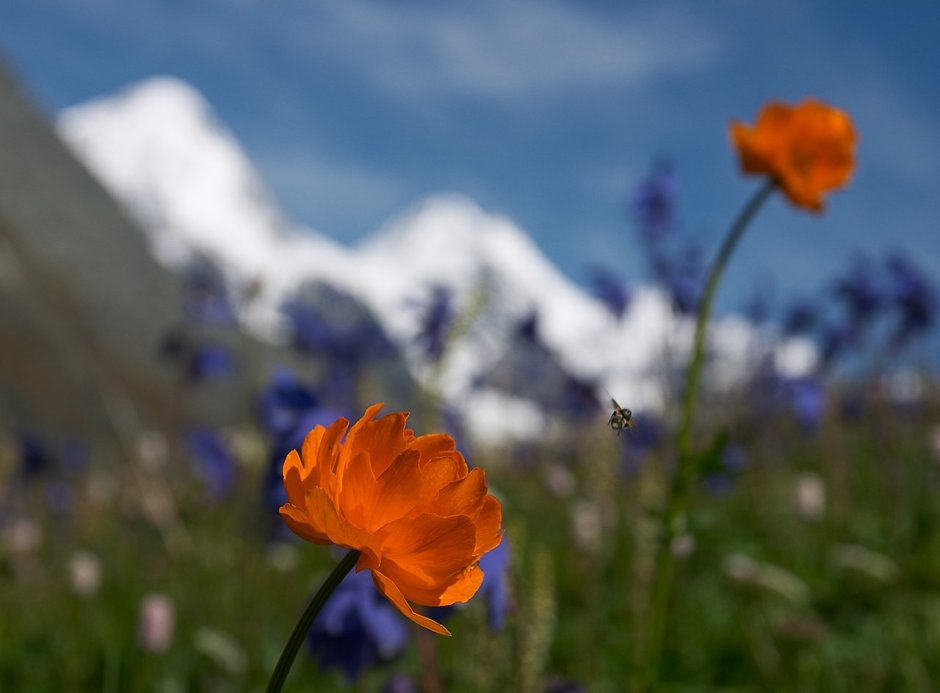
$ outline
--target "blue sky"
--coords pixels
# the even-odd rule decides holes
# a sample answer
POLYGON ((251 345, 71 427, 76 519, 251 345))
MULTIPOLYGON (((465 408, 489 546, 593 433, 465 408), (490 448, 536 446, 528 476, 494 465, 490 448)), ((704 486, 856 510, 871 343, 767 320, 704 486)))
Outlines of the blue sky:
POLYGON ((892 4, 857 1, 764 3, 730 0, 644 3, 480 0, 454 3, 281 0, 8 0, 0 5, 0 46, 41 106, 50 113, 155 74, 179 75, 200 90, 239 139, 289 216, 341 241, 353 241, 430 193, 454 190, 467 194, 489 211, 504 213, 530 232, 549 257, 579 283, 588 264, 607 263, 627 281, 640 281, 644 271, 624 209, 625 195, 657 156, 669 156, 679 168, 682 227, 710 250, 757 181, 741 178, 727 143, 727 123, 734 118, 751 121, 762 103, 771 98, 797 100, 812 94, 851 112, 861 137, 858 174, 847 191, 833 195, 822 218, 794 210, 779 198, 764 210, 739 251, 722 295, 724 308, 738 307, 756 284, 770 277, 778 296, 817 292, 860 251, 878 257, 888 249, 903 248, 940 278, 940 50, 940 2, 892 4))

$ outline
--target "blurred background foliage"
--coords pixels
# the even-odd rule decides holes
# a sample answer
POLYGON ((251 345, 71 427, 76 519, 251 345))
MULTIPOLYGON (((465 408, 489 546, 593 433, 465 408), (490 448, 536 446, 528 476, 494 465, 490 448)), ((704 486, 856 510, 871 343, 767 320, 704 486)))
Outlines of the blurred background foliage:
MULTIPOLYGON (((180 318, 152 356, 186 394, 216 380, 243 379, 242 390, 267 373, 244 418, 226 426, 142 427, 129 440, 64 438, 41 426, 4 428, 0 446, 0 687, 4 690, 257 690, 263 686, 303 605, 337 558, 329 550, 300 543, 280 525, 280 462, 310 428, 383 397, 383 386, 368 369, 395 349, 369 315, 358 313, 327 287, 307 287, 285 306, 293 365, 249 373, 226 331, 235 330, 236 300, 209 262, 199 262, 182 275, 180 318)), ((895 254, 880 262, 867 258, 834 276, 829 293, 777 307, 781 333, 812 337, 822 354, 815 372, 788 379, 767 363, 730 387, 711 386, 702 398, 697 437, 702 472, 687 523, 672 546, 679 563, 666 645, 665 686, 683 690, 936 690, 940 674, 940 401, 935 374, 916 365, 920 342, 933 328, 936 305, 931 281, 909 260, 895 254)), ((471 604, 438 613, 455 635, 450 640, 415 631, 358 576, 349 577, 319 620, 287 684, 287 690, 421 690, 620 691, 636 680, 644 640, 659 507, 674 460, 674 397, 661 413, 637 411, 633 428, 619 436, 604 426, 609 410, 595 387, 561 371, 540 339, 537 314, 519 323, 510 360, 487 376, 518 392, 534 382, 555 422, 535 439, 482 446, 461 434, 461 413, 443 406, 429 384, 415 401, 411 421, 418 431, 449 430, 504 504, 505 544, 487 567, 487 582, 471 604)), ((677 315, 695 309, 695 298, 672 270, 693 255, 671 225, 672 185, 660 163, 629 197, 653 281, 672 296, 677 315)), ((425 314, 415 340, 433 373, 461 322, 442 289, 415 304, 425 314)), ((629 304, 629 289, 597 270, 597 291, 618 318, 629 304)), ((751 316, 755 324, 772 312, 766 305, 751 316)))

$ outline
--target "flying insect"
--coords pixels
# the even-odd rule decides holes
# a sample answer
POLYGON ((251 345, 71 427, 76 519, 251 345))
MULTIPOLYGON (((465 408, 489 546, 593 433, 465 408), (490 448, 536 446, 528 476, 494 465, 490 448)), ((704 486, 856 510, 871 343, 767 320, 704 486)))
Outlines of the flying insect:
POLYGON ((620 406, 614 398, 610 397, 614 409, 608 421, 608 426, 620 435, 624 429, 632 428, 632 414, 631 410, 620 406))

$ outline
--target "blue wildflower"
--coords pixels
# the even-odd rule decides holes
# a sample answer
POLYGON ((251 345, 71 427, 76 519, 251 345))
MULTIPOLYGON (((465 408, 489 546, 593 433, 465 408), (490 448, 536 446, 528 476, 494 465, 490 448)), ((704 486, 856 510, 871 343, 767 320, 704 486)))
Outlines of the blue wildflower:
POLYGON ((819 316, 818 311, 815 305, 809 301, 801 300, 792 304, 788 309, 783 320, 783 335, 790 337, 805 334, 809 332, 815 328, 819 320, 819 316))
POLYGON ((854 322, 841 322, 834 325, 830 325, 825 328, 822 335, 822 361, 824 366, 829 366, 837 359, 847 354, 850 350, 859 348, 862 340, 858 324, 854 322))
POLYGON ((594 382, 565 372, 561 377, 559 398, 553 409, 557 410, 564 417, 574 419, 583 419, 595 416, 601 404, 596 396, 597 386, 594 382))
POLYGON ((887 263, 891 282, 890 299, 899 314, 899 318, 894 337, 894 343, 899 344, 907 341, 911 336, 929 331, 934 323, 938 302, 936 289, 929 281, 926 274, 907 257, 899 253, 890 255, 887 263))
POLYGON ((316 284, 307 286, 298 296, 284 304, 283 311, 289 322, 295 348, 303 354, 316 358, 322 363, 327 379, 320 384, 320 393, 324 400, 333 402, 340 407, 354 409, 358 408, 356 401, 357 382, 366 366, 377 368, 383 359, 396 358, 399 353, 380 325, 371 314, 351 296, 327 285, 316 284))
POLYGON ((68 483, 61 479, 52 479, 44 484, 46 502, 51 510, 61 514, 66 512, 73 507, 75 494, 72 486, 68 483))
POLYGON ((630 304, 631 296, 629 291, 614 275, 610 270, 601 266, 595 266, 589 269, 589 282, 594 296, 600 300, 613 316, 620 321, 630 304))
POLYGON ((229 348, 221 344, 207 341, 203 342, 192 338, 180 329, 172 329, 164 337, 158 349, 159 357, 180 368, 182 377, 187 383, 194 385, 231 374, 237 369, 234 356, 229 348))
POLYGON ((436 286, 431 289, 430 296, 426 303, 421 304, 422 313, 415 341, 428 357, 431 362, 438 362, 442 357, 447 345, 447 337, 455 316, 452 291, 448 288, 443 286, 436 286))
POLYGON ((300 449, 307 433, 318 424, 329 425, 343 414, 323 405, 314 388, 299 379, 290 371, 282 368, 274 372, 269 383, 261 393, 258 400, 258 415, 262 426, 271 439, 269 463, 262 485, 263 507, 276 511, 287 499, 283 484, 282 467, 285 458, 291 450, 300 449))
POLYGON ((479 593, 485 598, 487 607, 487 621, 489 628, 493 631, 501 630, 510 606, 508 585, 510 560, 510 543, 505 535, 500 544, 494 549, 484 555, 480 560, 480 567, 484 573, 484 578, 479 593))
POLYGON ((663 284, 671 297, 674 310, 681 315, 692 315, 697 312, 703 286, 704 266, 701 250, 696 244, 690 244, 683 248, 676 259, 660 258, 655 268, 658 281, 663 284))
POLYGON ((195 384, 232 374, 235 370, 236 366, 234 357, 229 349, 221 344, 207 343, 194 347, 189 355, 186 372, 186 378, 189 383, 195 384))
POLYGON ((621 455, 621 469, 623 473, 631 476, 639 471, 641 462, 644 456, 660 444, 664 436, 663 424, 658 418, 647 412, 632 412, 632 425, 628 436, 624 436, 624 442, 620 445, 621 455))
POLYGON ((523 342, 534 343, 539 343, 539 318, 537 310, 531 309, 517 324, 515 330, 516 334, 523 342))
POLYGON ((368 571, 349 574, 337 588, 320 613, 313 625, 307 639, 308 649, 323 668, 340 670, 350 682, 356 681, 366 669, 378 663, 390 661, 404 650, 408 637, 408 627, 398 611, 375 589, 368 571))
POLYGON ((673 165, 669 162, 662 161, 655 164, 648 175, 633 191, 630 201, 630 210, 638 225, 638 229, 642 238, 649 243, 655 244, 667 237, 672 230, 675 222, 674 215, 675 198, 678 187, 673 165))
POLYGON ((236 315, 223 274, 214 263, 205 258, 200 258, 185 268, 183 274, 183 306, 185 315, 195 323, 205 325, 230 325, 235 323, 236 315))
POLYGON ((90 455, 88 444, 81 440, 73 439, 68 441, 63 445, 60 458, 62 467, 66 474, 71 475, 76 475, 81 473, 88 467, 90 455))
POLYGON ((301 353, 331 353, 335 348, 334 330, 318 313, 301 301, 293 300, 288 302, 282 307, 282 311, 287 318, 291 326, 294 345, 301 353))
POLYGON ((285 368, 278 368, 273 372, 269 383, 259 395, 258 406, 259 419, 267 433, 273 436, 280 436, 292 430, 303 415, 318 405, 318 398, 313 388, 299 380, 294 373, 285 368))
POLYGON ((767 284, 758 284, 754 288, 743 309, 744 314, 750 322, 756 325, 762 325, 767 321, 770 315, 771 311, 772 298, 771 291, 767 284))
POLYGON ((835 294, 842 299, 847 308, 850 321, 856 326, 860 327, 870 322, 875 316, 883 301, 882 292, 876 281, 876 277, 870 262, 865 257, 859 257, 843 277, 837 280, 833 288, 835 294))
POLYGON ((27 431, 18 431, 15 436, 16 446, 18 450, 20 463, 19 468, 19 475, 25 479, 33 478, 51 470, 54 462, 46 444, 37 436, 27 431))
POLYGON ((199 428, 190 432, 187 436, 187 441, 192 457, 193 466, 197 474, 202 480, 210 497, 214 499, 221 499, 227 495, 234 483, 236 468, 234 457, 225 444, 217 434, 207 429, 199 428))
POLYGON ((744 448, 736 443, 728 443, 722 450, 718 462, 719 469, 705 475, 704 481, 712 493, 721 494, 729 491, 735 479, 749 464, 749 458, 744 448))
POLYGON ((683 274, 678 274, 671 277, 669 288, 674 310, 681 315, 693 315, 697 312, 699 303, 701 298, 701 291, 700 284, 695 277, 683 274))
POLYGON ((305 291, 282 306, 282 310, 291 326, 294 345, 302 353, 324 357, 333 365, 341 364, 348 367, 357 368, 368 359, 395 354, 395 347, 374 317, 351 296, 327 285, 318 284, 307 287, 305 291))
POLYGON ((381 693, 419 693, 419 687, 411 678, 404 674, 399 673, 393 675, 386 681, 381 690, 381 693))
POLYGON ((826 396, 824 388, 818 378, 806 377, 789 379, 785 384, 787 401, 791 411, 804 430, 812 432, 818 428, 824 414, 826 402, 826 396))

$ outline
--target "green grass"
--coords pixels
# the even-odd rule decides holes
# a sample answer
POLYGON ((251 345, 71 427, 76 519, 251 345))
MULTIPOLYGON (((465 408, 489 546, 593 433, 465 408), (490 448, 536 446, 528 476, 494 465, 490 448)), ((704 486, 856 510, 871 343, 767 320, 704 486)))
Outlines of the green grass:
MULTIPOLYGON (((928 447, 929 427, 940 420, 936 402, 919 411, 899 411, 880 404, 858 422, 828 420, 814 436, 802 436, 790 422, 732 423, 729 430, 747 449, 752 462, 724 494, 711 494, 703 484, 694 495, 684 558, 679 559, 667 631, 664 691, 930 691, 940 689, 940 469, 928 447), (809 472, 824 481, 826 510, 816 518, 802 515, 795 500, 795 484, 809 472)), ((327 549, 298 542, 272 556, 268 528, 278 521, 260 509, 261 447, 245 445, 238 487, 224 503, 209 503, 181 459, 155 471, 107 454, 95 454, 88 470, 75 480, 75 506, 65 514, 48 509, 41 480, 20 486, 6 470, 0 567, 0 691, 249 691, 262 689, 310 593, 334 562, 327 549), (152 591, 167 594, 176 604, 176 626, 171 646, 163 653, 146 652, 138 643, 137 622, 141 598, 152 591), (102 583, 95 596, 78 596, 70 586, 69 561, 77 548, 95 553, 102 563, 102 583), (26 518, 42 528, 42 541, 35 549, 13 551, 8 533, 14 521, 26 518), (235 658, 209 654, 201 646, 207 629, 222 636, 235 658)), ((478 453, 473 462, 486 467, 491 489, 502 498, 513 558, 511 577, 515 606, 502 632, 489 633, 481 604, 473 603, 448 623, 455 637, 444 639, 422 634, 400 659, 367 673, 357 689, 377 690, 394 671, 455 691, 542 690, 552 681, 575 680, 591 691, 626 691, 636 681, 649 596, 655 519, 669 447, 649 453, 639 475, 621 474, 618 446, 631 446, 630 434, 618 438, 600 423, 544 440, 523 466, 507 452, 478 453), (545 481, 558 464, 570 471, 574 487, 561 496, 545 481)), ((345 681, 301 653, 284 690, 345 690, 345 681)))

